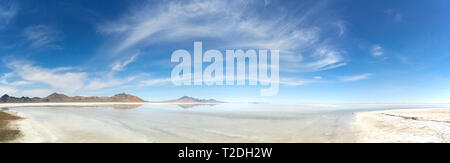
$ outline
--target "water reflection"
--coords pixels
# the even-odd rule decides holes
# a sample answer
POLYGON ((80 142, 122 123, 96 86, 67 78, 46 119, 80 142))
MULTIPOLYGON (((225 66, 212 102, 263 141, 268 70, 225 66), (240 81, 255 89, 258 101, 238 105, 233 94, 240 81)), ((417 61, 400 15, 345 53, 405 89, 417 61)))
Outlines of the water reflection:
POLYGON ((149 104, 147 105, 116 105, 104 106, 75 107, 30 107, 14 108, 13 110, 19 112, 38 123, 41 128, 45 128, 46 134, 58 139, 47 141, 54 142, 331 142, 348 142, 353 135, 348 136, 346 124, 352 115, 350 111, 343 111, 321 110, 296 107, 294 111, 285 106, 277 106, 245 104, 202 105, 198 104, 186 105, 162 104, 149 104))
POLYGON ((142 106, 142 104, 132 104, 134 105, 128 104, 121 104, 119 105, 112 105, 109 107, 116 109, 134 109, 138 108, 142 106))
MULTIPOLYGON (((370 105, 346 106, 312 105, 280 105, 258 104, 230 104, 206 105, 193 104, 189 105, 161 104, 131 105, 112 105, 66 107, 42 106, 36 107, 11 107, 10 109, 18 112, 36 122, 38 127, 37 131, 42 131, 48 137, 57 139, 43 140, 50 142, 354 142, 355 132, 352 127, 353 113, 361 111, 408 107, 391 105, 379 106, 370 105)), ((427 107, 437 108, 437 105, 427 107)), ((413 108, 418 106, 407 106, 413 108)))
POLYGON ((216 105, 218 104, 178 104, 176 105, 184 109, 191 109, 197 107, 203 106, 207 106, 211 107, 216 105))
POLYGON ((101 105, 85 106, 54 106, 57 107, 68 107, 85 108, 109 108, 123 110, 127 110, 136 109, 142 106, 142 104, 112 104, 110 105, 101 105))

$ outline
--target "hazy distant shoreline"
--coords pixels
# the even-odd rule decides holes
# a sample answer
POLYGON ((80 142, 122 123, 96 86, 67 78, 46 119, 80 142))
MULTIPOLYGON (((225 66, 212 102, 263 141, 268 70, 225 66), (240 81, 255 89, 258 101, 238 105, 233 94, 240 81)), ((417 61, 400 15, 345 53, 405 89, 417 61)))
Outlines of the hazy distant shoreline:
POLYGON ((140 105, 151 104, 158 105, 177 104, 197 104, 206 105, 219 104, 217 103, 186 103, 178 102, 180 103, 174 102, 55 102, 49 103, 44 102, 40 103, 0 103, 0 108, 19 107, 35 107, 56 106, 101 106, 122 105, 140 105))

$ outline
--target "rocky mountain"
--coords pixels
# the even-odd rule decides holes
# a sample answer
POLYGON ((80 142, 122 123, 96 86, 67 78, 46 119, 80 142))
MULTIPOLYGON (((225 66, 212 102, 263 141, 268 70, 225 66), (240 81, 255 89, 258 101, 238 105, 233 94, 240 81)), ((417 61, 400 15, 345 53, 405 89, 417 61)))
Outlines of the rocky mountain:
POLYGON ((215 100, 213 99, 197 99, 192 97, 186 96, 184 96, 180 98, 179 99, 166 101, 164 102, 173 103, 190 103, 195 104, 199 103, 199 104, 203 103, 212 104, 220 103, 224 103, 225 102, 215 100))
POLYGON ((117 94, 111 97, 110 100, 114 101, 131 102, 146 102, 140 98, 136 96, 130 95, 131 94, 120 93, 122 94, 117 94))
POLYGON ((87 96, 89 97, 82 96, 78 96, 72 97, 62 94, 56 93, 54 93, 44 98, 34 97, 35 98, 23 97, 19 98, 6 95, 6 94, 1 97, 0 99, 0 103, 30 103, 51 102, 147 102, 136 96, 135 96, 128 94, 123 93, 115 95, 111 97, 107 97, 87 96))
POLYGON ((4 95, 0 98, 0 102, 3 103, 19 103, 34 102, 32 101, 37 99, 32 98, 34 99, 27 97, 20 97, 22 98, 13 97, 9 96, 5 94, 6 95, 4 95))

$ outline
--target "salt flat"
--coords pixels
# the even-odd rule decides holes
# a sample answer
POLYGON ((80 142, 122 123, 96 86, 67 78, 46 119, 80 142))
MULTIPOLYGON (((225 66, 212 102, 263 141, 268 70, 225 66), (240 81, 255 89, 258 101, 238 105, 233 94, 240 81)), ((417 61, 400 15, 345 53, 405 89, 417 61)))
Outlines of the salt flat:
POLYGON ((188 108, 172 104, 160 104, 136 103, 127 108, 123 103, 73 103, 59 103, 49 104, 13 104, 0 106, 26 118, 15 123, 23 131, 24 136, 15 142, 446 142, 448 133, 448 126, 436 121, 447 121, 448 116, 447 111, 448 105, 356 105, 349 106, 331 105, 287 105, 230 103, 218 105, 201 105, 188 108), (419 110, 410 108, 441 108, 440 111, 419 110), (393 107, 407 110, 385 110, 393 107), (414 121, 412 117, 421 117, 421 121, 414 121), (414 133, 427 133, 427 135, 418 135, 414 133), (124 105, 120 107, 113 107, 117 105, 124 105))
POLYGON ((295 106, 290 107, 264 104, 260 105, 231 104, 198 106, 193 108, 185 109, 176 105, 160 104, 146 104, 134 109, 112 109, 109 105, 88 107, 72 106, 62 106, 56 103, 55 106, 39 106, 13 107, 9 110, 17 112, 28 119, 18 124, 23 126, 24 133, 32 136, 27 137, 40 139, 22 139, 23 142, 131 142, 350 142, 353 136, 344 134, 353 132, 345 132, 348 123, 352 116, 351 111, 339 111, 310 106, 299 109, 295 106))
POLYGON ((358 129, 358 142, 425 142, 448 143, 450 140, 450 109, 408 109, 404 110, 389 110, 366 112, 357 113, 355 124, 358 129))

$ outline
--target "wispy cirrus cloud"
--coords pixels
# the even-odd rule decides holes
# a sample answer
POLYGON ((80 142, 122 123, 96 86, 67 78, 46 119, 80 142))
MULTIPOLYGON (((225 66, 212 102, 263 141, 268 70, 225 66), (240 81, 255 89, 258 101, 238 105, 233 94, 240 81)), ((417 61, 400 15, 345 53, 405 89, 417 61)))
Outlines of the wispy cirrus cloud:
POLYGON ((391 9, 385 10, 384 13, 392 17, 394 21, 398 23, 403 21, 403 17, 404 17, 402 13, 399 10, 392 8, 391 9))
POLYGON ((30 46, 34 48, 50 45, 54 47, 57 45, 52 45, 52 44, 60 39, 60 35, 59 31, 55 28, 51 26, 41 24, 41 25, 30 26, 26 28, 25 27, 24 34, 25 38, 30 42, 30 46))
POLYGON ((82 88, 87 77, 87 74, 83 72, 72 72, 60 71, 60 69, 49 69, 36 66, 28 62, 22 61, 13 61, 8 63, 7 62, 7 66, 14 71, 12 72, 26 82, 32 82, 44 84, 48 85, 56 89, 72 93, 77 91, 82 88))
POLYGON ((68 93, 83 93, 91 91, 95 91, 115 87, 120 87, 135 81, 138 79, 142 79, 148 75, 143 74, 133 75, 122 77, 115 76, 114 71, 97 73, 85 71, 79 71, 76 69, 69 67, 43 68, 27 61, 12 60, 4 64, 12 71, 2 75, 0 78, 0 85, 10 92, 19 93, 22 95, 43 95, 51 91, 55 92, 56 91, 68 93), (37 84, 41 85, 38 89, 28 88, 28 87, 37 84), (25 85, 26 89, 22 89, 25 85))
MULTIPOLYGON (((142 7, 133 10, 121 18, 98 26, 98 31, 119 40, 111 46, 112 54, 122 53, 130 49, 148 46, 155 43, 168 42, 176 42, 206 38, 213 38, 220 43, 219 48, 242 48, 265 49, 279 49, 282 55, 280 57, 281 61, 288 63, 283 65, 294 65, 295 69, 291 67, 283 69, 293 71, 320 71, 340 67, 346 65, 342 52, 336 48, 331 48, 322 36, 322 32, 328 30, 329 20, 328 16, 321 16, 319 11, 324 11, 325 3, 319 2, 314 6, 290 12, 280 7, 270 9, 272 16, 263 16, 256 6, 263 4, 266 8, 270 1, 248 1, 194 0, 192 1, 175 1, 142 7), (317 49, 312 51, 322 51, 327 48, 326 54, 316 55, 310 53, 311 49, 317 49), (316 22, 323 19, 323 23, 311 23, 316 22), (301 15, 293 17, 293 13, 301 15)), ((338 20, 333 20, 339 29, 337 36, 342 36, 345 31, 345 23, 338 20)))
POLYGON ((7 1, 0 1, 0 30, 6 27, 10 22, 16 15, 18 11, 18 9, 17 5, 14 1, 10 1, 6 0, 7 1))
POLYGON ((316 49, 314 53, 313 53, 308 57, 313 58, 307 61, 304 61, 304 59, 302 55, 292 56, 290 57, 298 57, 289 59, 292 61, 299 60, 297 61, 303 64, 289 64, 283 67, 284 69, 282 70, 289 72, 299 72, 297 71, 305 72, 309 72, 322 71, 336 68, 341 67, 347 65, 342 55, 344 52, 331 49, 324 47, 325 48, 320 48, 316 49))
POLYGON ((339 31, 338 34, 339 37, 342 37, 345 33, 347 29, 345 28, 347 28, 344 21, 340 20, 339 20, 337 21, 335 22, 337 23, 334 23, 337 27, 339 31))
POLYGON ((8 94, 9 95, 14 95, 19 91, 16 89, 11 87, 3 86, 0 85, 0 95, 8 94))
POLYGON ((34 83, 30 81, 14 81, 16 82, 8 83, 8 84, 13 86, 17 86, 30 85, 34 83))
POLYGON ((122 71, 126 66, 135 61, 140 54, 139 50, 138 52, 137 52, 127 59, 123 61, 117 61, 112 65, 111 69, 114 71, 122 71))
POLYGON ((375 57, 378 57, 383 55, 384 54, 383 49, 384 48, 380 45, 376 44, 372 46, 371 49, 371 55, 375 57))
POLYGON ((172 82, 171 78, 154 78, 156 79, 151 79, 145 80, 140 82, 139 86, 148 86, 163 85, 168 84, 172 82))
POLYGON ((341 77, 340 80, 340 81, 345 82, 353 82, 363 80, 368 79, 374 75, 371 73, 366 73, 364 74, 363 74, 352 76, 341 77))
POLYGON ((306 79, 296 78, 281 78, 279 82, 280 85, 289 86, 304 86, 321 82, 321 78, 306 79))

